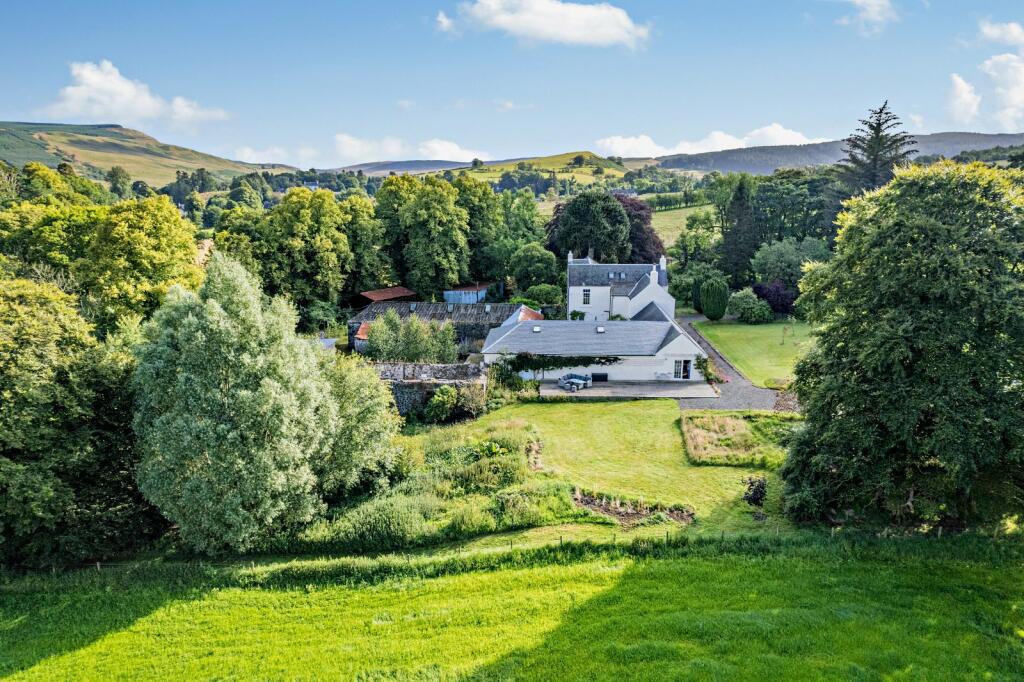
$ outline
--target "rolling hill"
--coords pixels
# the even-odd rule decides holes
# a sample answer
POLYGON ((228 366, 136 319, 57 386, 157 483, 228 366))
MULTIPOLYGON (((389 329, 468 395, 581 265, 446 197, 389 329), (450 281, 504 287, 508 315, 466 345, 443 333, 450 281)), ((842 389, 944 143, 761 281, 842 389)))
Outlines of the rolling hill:
POLYGON ((175 145, 164 144, 144 133, 117 125, 89 125, 0 122, 0 159, 18 167, 34 160, 52 167, 62 162, 69 162, 84 176, 100 178, 114 165, 124 166, 134 179, 141 179, 156 187, 173 180, 177 170, 191 171, 204 167, 216 176, 229 177, 258 170, 285 171, 291 168, 280 164, 254 164, 226 159, 175 145))
MULTIPOLYGON (((802 145, 752 147, 694 154, 682 154, 660 157, 654 160, 663 168, 696 171, 747 172, 757 174, 769 174, 778 168, 828 164, 835 163, 844 157, 842 140, 802 145)), ((992 134, 957 132, 946 132, 915 136, 919 155, 940 155, 951 157, 961 152, 1004 146, 1024 144, 1024 134, 992 134)))

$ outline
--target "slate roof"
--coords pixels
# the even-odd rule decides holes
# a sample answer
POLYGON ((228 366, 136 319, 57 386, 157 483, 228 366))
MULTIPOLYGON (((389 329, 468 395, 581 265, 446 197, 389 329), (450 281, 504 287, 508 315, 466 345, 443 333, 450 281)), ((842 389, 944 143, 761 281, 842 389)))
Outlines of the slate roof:
POLYGON ((652 301, 637 313, 629 319, 632 321, 671 321, 669 317, 652 301))
POLYGON ((373 302, 348 320, 350 325, 374 320, 383 315, 391 308, 402 318, 414 315, 426 321, 450 321, 456 324, 463 323, 481 323, 499 326, 520 309, 520 304, 497 303, 453 304, 442 302, 397 301, 373 302))
POLYGON ((569 263, 567 267, 568 286, 612 286, 612 295, 630 295, 636 285, 649 275, 652 269, 657 269, 659 285, 664 287, 668 285, 668 277, 667 270, 658 269, 653 264, 601 264, 593 262, 582 262, 575 260, 569 263))
POLYGON ((545 320, 521 322, 511 327, 507 325, 490 331, 484 343, 482 353, 530 353, 539 355, 588 356, 653 356, 668 343, 682 334, 672 322, 624 321, 584 322, 580 321, 545 320), (597 332, 598 327, 605 329, 602 333, 597 332))

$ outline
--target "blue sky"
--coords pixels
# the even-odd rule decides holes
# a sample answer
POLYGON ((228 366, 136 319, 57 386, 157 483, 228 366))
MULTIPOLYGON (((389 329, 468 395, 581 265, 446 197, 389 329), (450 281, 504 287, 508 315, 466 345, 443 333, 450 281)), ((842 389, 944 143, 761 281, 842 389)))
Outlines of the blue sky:
POLYGON ((869 109, 887 98, 914 131, 971 130, 992 132, 1024 130, 1024 4, 1018 0, 760 0, 573 3, 556 0, 422 0, 418 2, 233 2, 52 2, 16 3, 4 8, 4 38, 0 43, 0 120, 123 123, 167 141, 234 158, 321 167, 393 158, 506 158, 588 149, 607 154, 642 155, 839 138, 869 109))

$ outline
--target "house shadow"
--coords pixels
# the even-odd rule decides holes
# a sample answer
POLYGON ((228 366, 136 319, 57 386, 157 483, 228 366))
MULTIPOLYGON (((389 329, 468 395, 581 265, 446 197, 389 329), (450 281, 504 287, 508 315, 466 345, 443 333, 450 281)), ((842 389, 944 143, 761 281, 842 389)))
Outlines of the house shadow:
POLYGON ((44 575, 21 577, 0 585, 0 678, 29 669, 47 659, 76 651, 111 633, 125 629, 138 620, 173 602, 203 598, 210 582, 190 566, 171 569, 137 564, 129 567, 84 569, 53 578, 44 575))
POLYGON ((639 561, 626 569, 614 587, 567 611, 558 626, 533 647, 512 651, 466 675, 469 680, 550 680, 803 679, 879 679, 903 675, 915 678, 981 678, 987 673, 1012 677, 1020 655, 1004 625, 1024 592, 1011 578, 993 586, 990 571, 967 571, 950 563, 920 564, 915 571, 881 562, 859 562, 811 549, 801 552, 737 553, 639 561), (958 645, 971 640, 970 648, 958 645))

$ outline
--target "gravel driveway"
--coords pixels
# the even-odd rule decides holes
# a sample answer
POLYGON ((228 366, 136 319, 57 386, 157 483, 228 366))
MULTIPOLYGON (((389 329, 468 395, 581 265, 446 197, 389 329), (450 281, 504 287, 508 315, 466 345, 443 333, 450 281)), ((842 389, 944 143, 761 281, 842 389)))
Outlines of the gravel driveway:
POLYGON ((756 387, 744 377, 693 327, 693 323, 706 319, 700 315, 692 315, 676 319, 687 333, 705 350, 728 381, 716 386, 720 392, 720 398, 703 398, 683 399, 679 401, 682 409, 763 409, 770 410, 774 408, 779 393, 774 390, 756 387))

